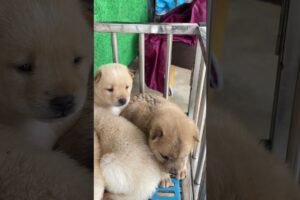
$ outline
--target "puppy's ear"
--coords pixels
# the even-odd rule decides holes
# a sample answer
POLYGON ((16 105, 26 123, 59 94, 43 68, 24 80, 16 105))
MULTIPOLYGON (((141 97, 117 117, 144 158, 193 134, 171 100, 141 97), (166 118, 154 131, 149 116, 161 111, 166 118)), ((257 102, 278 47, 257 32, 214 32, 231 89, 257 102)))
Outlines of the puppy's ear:
POLYGON ((135 72, 136 71, 128 68, 128 71, 131 77, 134 78, 135 72))
POLYGON ((97 70, 95 75, 94 76, 94 83, 98 83, 100 81, 102 74, 101 70, 97 70))
POLYGON ((194 125, 194 130, 195 128, 193 138, 195 142, 200 142, 199 135, 199 130, 195 124, 194 125))
POLYGON ((150 132, 150 137, 153 142, 154 142, 158 140, 162 137, 163 137, 163 131, 160 129, 155 129, 151 131, 150 132))
POLYGON ((194 135, 193 138, 195 141, 196 142, 200 142, 200 140, 198 136, 199 135, 194 135))

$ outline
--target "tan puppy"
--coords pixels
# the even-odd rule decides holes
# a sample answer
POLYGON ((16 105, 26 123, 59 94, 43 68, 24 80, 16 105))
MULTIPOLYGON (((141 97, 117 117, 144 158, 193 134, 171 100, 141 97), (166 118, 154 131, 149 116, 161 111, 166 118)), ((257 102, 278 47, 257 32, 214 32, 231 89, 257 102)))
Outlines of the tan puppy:
POLYGON ((207 198, 210 200, 230 200, 234 199, 241 200, 300 200, 299 188, 294 183, 288 168, 282 163, 274 159, 272 155, 267 151, 250 135, 245 127, 238 118, 228 111, 219 108, 215 108, 215 104, 209 106, 207 121, 207 149, 208 153, 207 162, 207 198))
POLYGON ((139 129, 122 117, 116 116, 104 109, 100 108, 95 108, 94 113, 94 131, 99 142, 99 148, 95 149, 96 154, 100 155, 100 159, 95 158, 95 169, 100 171, 95 171, 95 187, 96 197, 100 197, 104 187, 101 183, 105 183, 105 189, 109 192, 106 197, 115 200, 148 200, 153 193, 161 178, 159 165, 146 143, 146 137, 139 129))
POLYGON ((130 98, 130 94, 132 89, 132 75, 126 66, 121 64, 114 63, 112 64, 108 64, 101 66, 96 73, 94 77, 94 100, 95 106, 99 106, 108 110, 118 116, 120 113, 126 106, 129 102, 130 98))
POLYGON ((0 123, 4 126, 14 129, 13 131, 21 138, 39 147, 50 149, 66 125, 76 117, 83 106, 87 91, 88 74, 91 68, 92 62, 92 44, 91 31, 88 24, 84 20, 78 0, 57 1, 45 1, 39 0, 29 1, 15 0, 14 2, 8 1, 2 2, 0 8, 0 43, 3 50, 0 53, 0 123))
POLYGON ((2 49, 0 53, 0 166, 0 199, 43 199, 47 200, 54 199, 91 199, 92 195, 91 185, 92 179, 91 175, 66 155, 51 150, 58 137, 71 127, 80 114, 86 98, 88 75, 92 65, 92 32, 82 13, 80 2, 76 0, 53 0, 49 1, 41 0, 13 0, 11 1, 2 1, 0 7, 0 45, 2 49))
POLYGON ((185 178, 186 174, 186 166, 189 154, 190 154, 197 139, 197 128, 193 121, 186 116, 180 109, 178 106, 168 101, 161 97, 149 94, 139 94, 141 95, 134 96, 132 100, 121 114, 123 116, 136 125, 147 135, 149 145, 152 151, 160 163, 161 162, 164 166, 164 170, 166 173, 161 184, 163 186, 169 187, 171 183, 169 173, 176 174, 179 179, 185 178))

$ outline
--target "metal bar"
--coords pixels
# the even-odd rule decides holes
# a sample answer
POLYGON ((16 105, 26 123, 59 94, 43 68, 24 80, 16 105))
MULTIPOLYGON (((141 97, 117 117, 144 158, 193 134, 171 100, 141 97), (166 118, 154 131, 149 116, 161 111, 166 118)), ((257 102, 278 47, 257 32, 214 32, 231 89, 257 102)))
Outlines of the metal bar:
POLYGON ((193 120, 197 122, 199 117, 199 111, 201 103, 201 96, 202 98, 205 83, 206 71, 206 67, 204 63, 204 61, 202 58, 201 65, 201 69, 202 67, 201 74, 199 74, 200 78, 198 80, 196 96, 195 98, 196 98, 195 102, 194 113, 193 120))
POLYGON ((142 33, 140 33, 139 36, 139 73, 140 71, 139 76, 139 85, 140 93, 144 93, 145 91, 145 35, 142 33))
MULTIPOLYGON (((193 200, 193 192, 192 181, 191 176, 187 176, 184 180, 181 181, 181 188, 182 186, 181 192, 182 190, 182 196, 181 200, 193 200)), ((190 163, 188 161, 187 166, 187 174, 191 174, 191 169, 192 171, 190 163)))
POLYGON ((97 32, 113 32, 134 33, 155 34, 198 34, 198 29, 199 25, 196 23, 164 23, 148 24, 126 23, 109 23, 95 22, 94 25, 94 31, 97 32))
POLYGON ((195 194, 193 195, 198 196, 199 190, 201 190, 201 183, 203 179, 204 172, 206 160, 206 143, 203 144, 203 149, 201 149, 202 154, 198 161, 196 173, 194 181, 194 187, 197 187, 197 190, 194 191, 195 194))
POLYGON ((198 158, 199 154, 198 152, 201 144, 202 144, 204 134, 205 130, 206 113, 207 108, 206 105, 206 98, 204 98, 202 109, 203 109, 202 116, 201 118, 198 118, 199 136, 199 142, 196 147, 195 151, 193 151, 193 158, 196 159, 198 158))
POLYGON ((201 183, 201 185, 199 189, 198 196, 197 200, 206 200, 206 185, 205 174, 201 183))
POLYGON ((166 58, 165 73, 164 90, 164 96, 167 100, 168 98, 169 88, 170 72, 171 63, 172 51, 173 36, 172 34, 168 34, 167 37, 167 43, 166 58))
POLYGON ((203 150, 203 155, 202 153, 201 159, 198 160, 198 162, 196 174, 194 181, 194 183, 199 185, 201 182, 201 178, 203 173, 205 161, 206 159, 206 146, 204 143, 203 148, 201 151, 203 150))
POLYGON ((278 159, 285 161, 287 157, 287 151, 289 144, 290 131, 291 125, 292 115, 294 108, 294 99, 295 95, 297 78, 297 74, 299 69, 299 53, 298 53, 300 49, 298 43, 294 42, 299 40, 300 31, 299 26, 299 20, 296 20, 299 15, 298 9, 300 5, 300 1, 290 1, 290 8, 289 12, 288 21, 284 44, 284 51, 280 56, 279 65, 277 73, 274 100, 273 105, 273 109, 271 127, 272 151, 278 159))
POLYGON ((197 85, 199 77, 200 72, 201 58, 201 51, 200 42, 201 41, 197 40, 195 56, 195 62, 193 70, 193 75, 192 79, 191 90, 189 99, 188 114, 190 118, 193 118, 194 116, 194 110, 196 97, 197 85))
POLYGON ((118 61, 118 53, 117 38, 117 33, 113 32, 111 34, 112 52, 113 56, 113 61, 114 63, 118 63, 119 59, 118 61))

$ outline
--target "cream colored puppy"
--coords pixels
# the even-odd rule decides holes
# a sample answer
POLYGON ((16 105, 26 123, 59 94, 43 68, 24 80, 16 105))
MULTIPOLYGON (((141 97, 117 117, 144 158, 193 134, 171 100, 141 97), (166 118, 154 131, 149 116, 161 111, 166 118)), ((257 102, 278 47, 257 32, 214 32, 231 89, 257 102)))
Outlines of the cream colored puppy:
POLYGON ((101 66, 99 70, 95 73, 94 80, 94 101, 95 105, 109 110, 115 115, 119 115, 122 110, 126 107, 130 100, 130 96, 132 88, 132 75, 126 66, 121 64, 114 63, 112 64, 108 64, 101 66))
POLYGON ((91 199, 92 195, 91 185, 92 179, 89 173, 65 155, 51 150, 58 137, 71 127, 80 114, 86 98, 88 77, 92 64, 93 37, 91 29, 84 18, 80 2, 76 0, 13 0, 11 1, 2 1, 0 7, 0 44, 1 48, 0 55, 0 193, 0 199, 42 199, 46 200, 55 199, 91 199))
POLYGON ((159 162, 163 165, 164 176, 161 182, 162 186, 167 187, 172 184, 169 173, 176 174, 178 179, 184 179, 186 175, 188 157, 192 150, 196 141, 198 141, 197 136, 197 128, 194 122, 186 116, 178 106, 161 97, 151 94, 139 94, 141 95, 134 96, 128 105, 121 114, 122 115, 142 130, 146 134, 150 148, 159 162))
MULTIPOLYGON (((97 173, 95 183, 99 183, 104 182, 105 187, 108 192, 109 193, 104 196, 114 200, 148 200, 155 190, 161 178, 160 169, 158 164, 146 143, 146 139, 144 134, 139 129, 122 117, 116 116, 104 109, 100 108, 96 108, 94 111, 94 131, 99 142, 100 151, 95 151, 99 155, 100 153, 100 162, 96 162, 95 169, 99 169, 101 174, 97 173)), ((100 183, 95 187, 98 192, 103 190, 100 183)), ((101 196, 98 193, 97 196, 101 196)))

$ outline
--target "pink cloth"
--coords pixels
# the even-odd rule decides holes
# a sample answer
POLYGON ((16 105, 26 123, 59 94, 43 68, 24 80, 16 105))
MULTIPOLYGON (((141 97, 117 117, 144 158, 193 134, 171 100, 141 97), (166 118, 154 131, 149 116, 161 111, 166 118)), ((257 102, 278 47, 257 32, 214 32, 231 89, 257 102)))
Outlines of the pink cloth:
MULTIPOLYGON (((145 79, 147 86, 155 90, 162 92, 164 91, 164 83, 166 55, 166 35, 149 34, 145 36, 145 79)), ((172 11, 161 17, 161 22, 168 23, 180 23, 178 22, 187 23, 193 23, 206 22, 206 0, 195 0, 190 3, 186 3, 172 10, 172 11)), ((173 35, 173 41, 178 42, 182 42, 189 45, 196 45, 196 37, 189 35, 173 35)))

